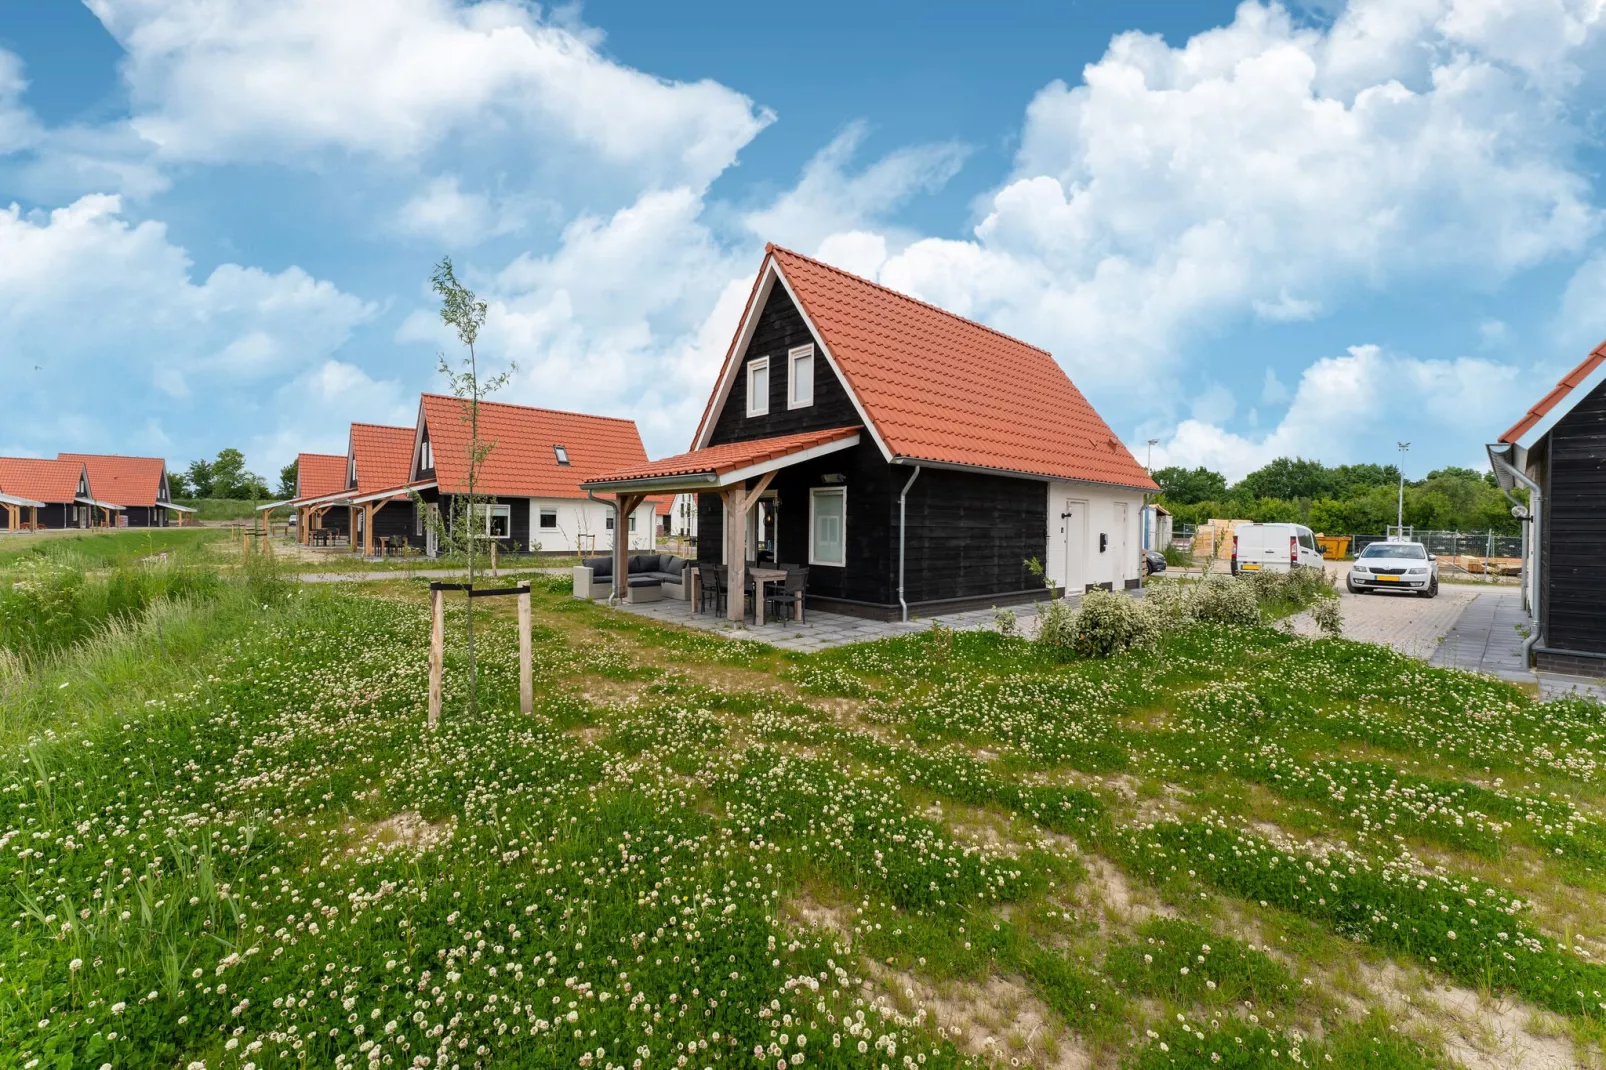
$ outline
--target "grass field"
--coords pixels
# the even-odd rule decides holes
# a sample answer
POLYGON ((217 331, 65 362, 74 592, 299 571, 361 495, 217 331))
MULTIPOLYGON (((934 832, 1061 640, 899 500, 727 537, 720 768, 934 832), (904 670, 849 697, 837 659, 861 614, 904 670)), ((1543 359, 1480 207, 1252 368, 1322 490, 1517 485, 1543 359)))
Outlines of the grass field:
POLYGON ((806 656, 659 626, 564 596, 565 579, 536 592, 536 716, 518 715, 511 604, 478 612, 479 713, 467 714, 462 607, 450 608, 446 714, 436 733, 423 728, 428 619, 420 580, 309 590, 255 570, 198 597, 169 598, 0 678, 0 883, 13 905, 0 945, 0 1064, 55 1067, 566 1067, 873 1066, 1388 1067, 1598 1065, 1606 1011, 1606 722, 1598 705, 1537 702, 1516 688, 1346 641, 1297 639, 1270 628, 1193 624, 1115 658, 1082 658, 996 633, 934 632, 806 656))

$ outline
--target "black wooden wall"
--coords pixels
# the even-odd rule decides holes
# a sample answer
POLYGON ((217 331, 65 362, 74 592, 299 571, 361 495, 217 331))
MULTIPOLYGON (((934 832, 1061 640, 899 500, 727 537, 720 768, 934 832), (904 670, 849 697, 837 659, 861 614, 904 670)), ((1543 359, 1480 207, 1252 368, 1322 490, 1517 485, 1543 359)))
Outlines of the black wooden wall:
POLYGON ((709 444, 719 444, 862 424, 845 388, 827 362, 821 348, 783 288, 776 285, 768 298, 723 410, 717 415, 709 444), (815 344, 813 405, 788 411, 788 349, 809 343, 815 344), (770 361, 769 412, 764 416, 747 417, 747 365, 753 358, 768 356, 770 361))
MULTIPOLYGON (((510 538, 497 540, 501 551, 528 551, 530 547, 530 499, 526 497, 494 497, 487 500, 496 504, 506 504, 510 506, 510 538)), ((447 495, 439 498, 443 516, 450 517, 458 501, 457 496, 447 495)), ((413 530, 409 512, 408 534, 413 530)), ((416 537, 416 544, 422 546, 423 540, 416 537)), ((430 491, 423 496, 428 500, 430 491)))
POLYGON ((1544 531, 1543 610, 1546 619, 1542 641, 1547 648, 1606 654, 1606 554, 1602 554, 1602 540, 1606 533, 1606 384, 1601 384, 1555 425, 1548 437, 1548 485, 1545 501, 1544 531))
POLYGON ((407 545, 422 548, 425 540, 423 536, 416 535, 416 505, 410 500, 387 503, 374 517, 374 532, 375 538, 403 539, 407 545))
MULTIPOLYGON (((1028 591, 1042 587, 1025 566, 1029 558, 1046 561, 1047 537, 1047 491, 1043 482, 983 474, 925 468, 907 494, 905 573, 906 601, 913 603, 1028 591)), ((894 490, 892 529, 896 539, 896 496, 913 468, 894 469, 903 479, 894 490)))

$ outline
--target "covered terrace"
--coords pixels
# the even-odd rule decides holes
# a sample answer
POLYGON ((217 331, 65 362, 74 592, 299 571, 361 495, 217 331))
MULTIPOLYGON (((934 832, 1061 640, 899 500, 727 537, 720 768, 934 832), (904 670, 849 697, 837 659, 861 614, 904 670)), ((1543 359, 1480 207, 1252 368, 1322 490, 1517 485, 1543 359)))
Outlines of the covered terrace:
MULTIPOLYGON (((616 534, 625 530, 625 521, 647 497, 662 494, 718 494, 723 501, 722 554, 729 576, 728 618, 736 622, 745 619, 744 596, 749 558, 749 514, 767 490, 776 473, 784 468, 854 447, 860 442, 861 428, 845 427, 711 446, 610 473, 580 485, 588 494, 613 494, 616 534)), ((624 603, 628 588, 628 540, 615 537, 613 551, 614 602, 624 603)))

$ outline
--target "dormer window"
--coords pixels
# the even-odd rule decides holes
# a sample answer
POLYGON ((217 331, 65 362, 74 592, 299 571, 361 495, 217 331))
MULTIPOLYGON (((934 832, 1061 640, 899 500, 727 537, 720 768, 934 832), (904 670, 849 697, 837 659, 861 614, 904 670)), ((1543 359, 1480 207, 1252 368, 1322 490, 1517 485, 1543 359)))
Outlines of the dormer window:
POLYGON ((809 344, 790 349, 788 356, 788 409, 796 409, 811 406, 813 401, 814 369, 814 346, 809 344))
POLYGON ((769 393, 769 358, 765 356, 750 360, 747 367, 747 404, 746 413, 748 417, 760 416, 768 413, 769 393))
POLYGON ((566 447, 559 445, 554 445, 553 448, 558 466, 568 466, 571 462, 566 447))
POLYGON ((422 441, 420 465, 421 471, 429 471, 435 469, 435 464, 432 447, 432 443, 427 438, 422 441))

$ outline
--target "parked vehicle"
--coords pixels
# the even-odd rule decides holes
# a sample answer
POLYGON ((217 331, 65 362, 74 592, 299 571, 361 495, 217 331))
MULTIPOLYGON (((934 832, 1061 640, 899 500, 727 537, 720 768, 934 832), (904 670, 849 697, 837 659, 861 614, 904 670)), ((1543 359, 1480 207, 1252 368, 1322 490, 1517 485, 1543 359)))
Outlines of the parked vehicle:
POLYGON ((1149 575, 1166 571, 1167 564, 1164 554, 1156 550, 1147 550, 1144 556, 1144 568, 1145 574, 1149 575))
POLYGON ((1232 573, 1267 571, 1286 571, 1301 567, 1323 568, 1323 560, 1316 543, 1313 531, 1306 526, 1292 523, 1251 523, 1238 525, 1234 533, 1231 566, 1232 573))
POLYGON ((1356 559, 1346 578, 1347 589, 1354 595, 1376 590, 1410 590, 1430 599, 1438 593, 1439 576, 1435 557, 1420 542, 1384 541, 1368 545, 1356 559))

